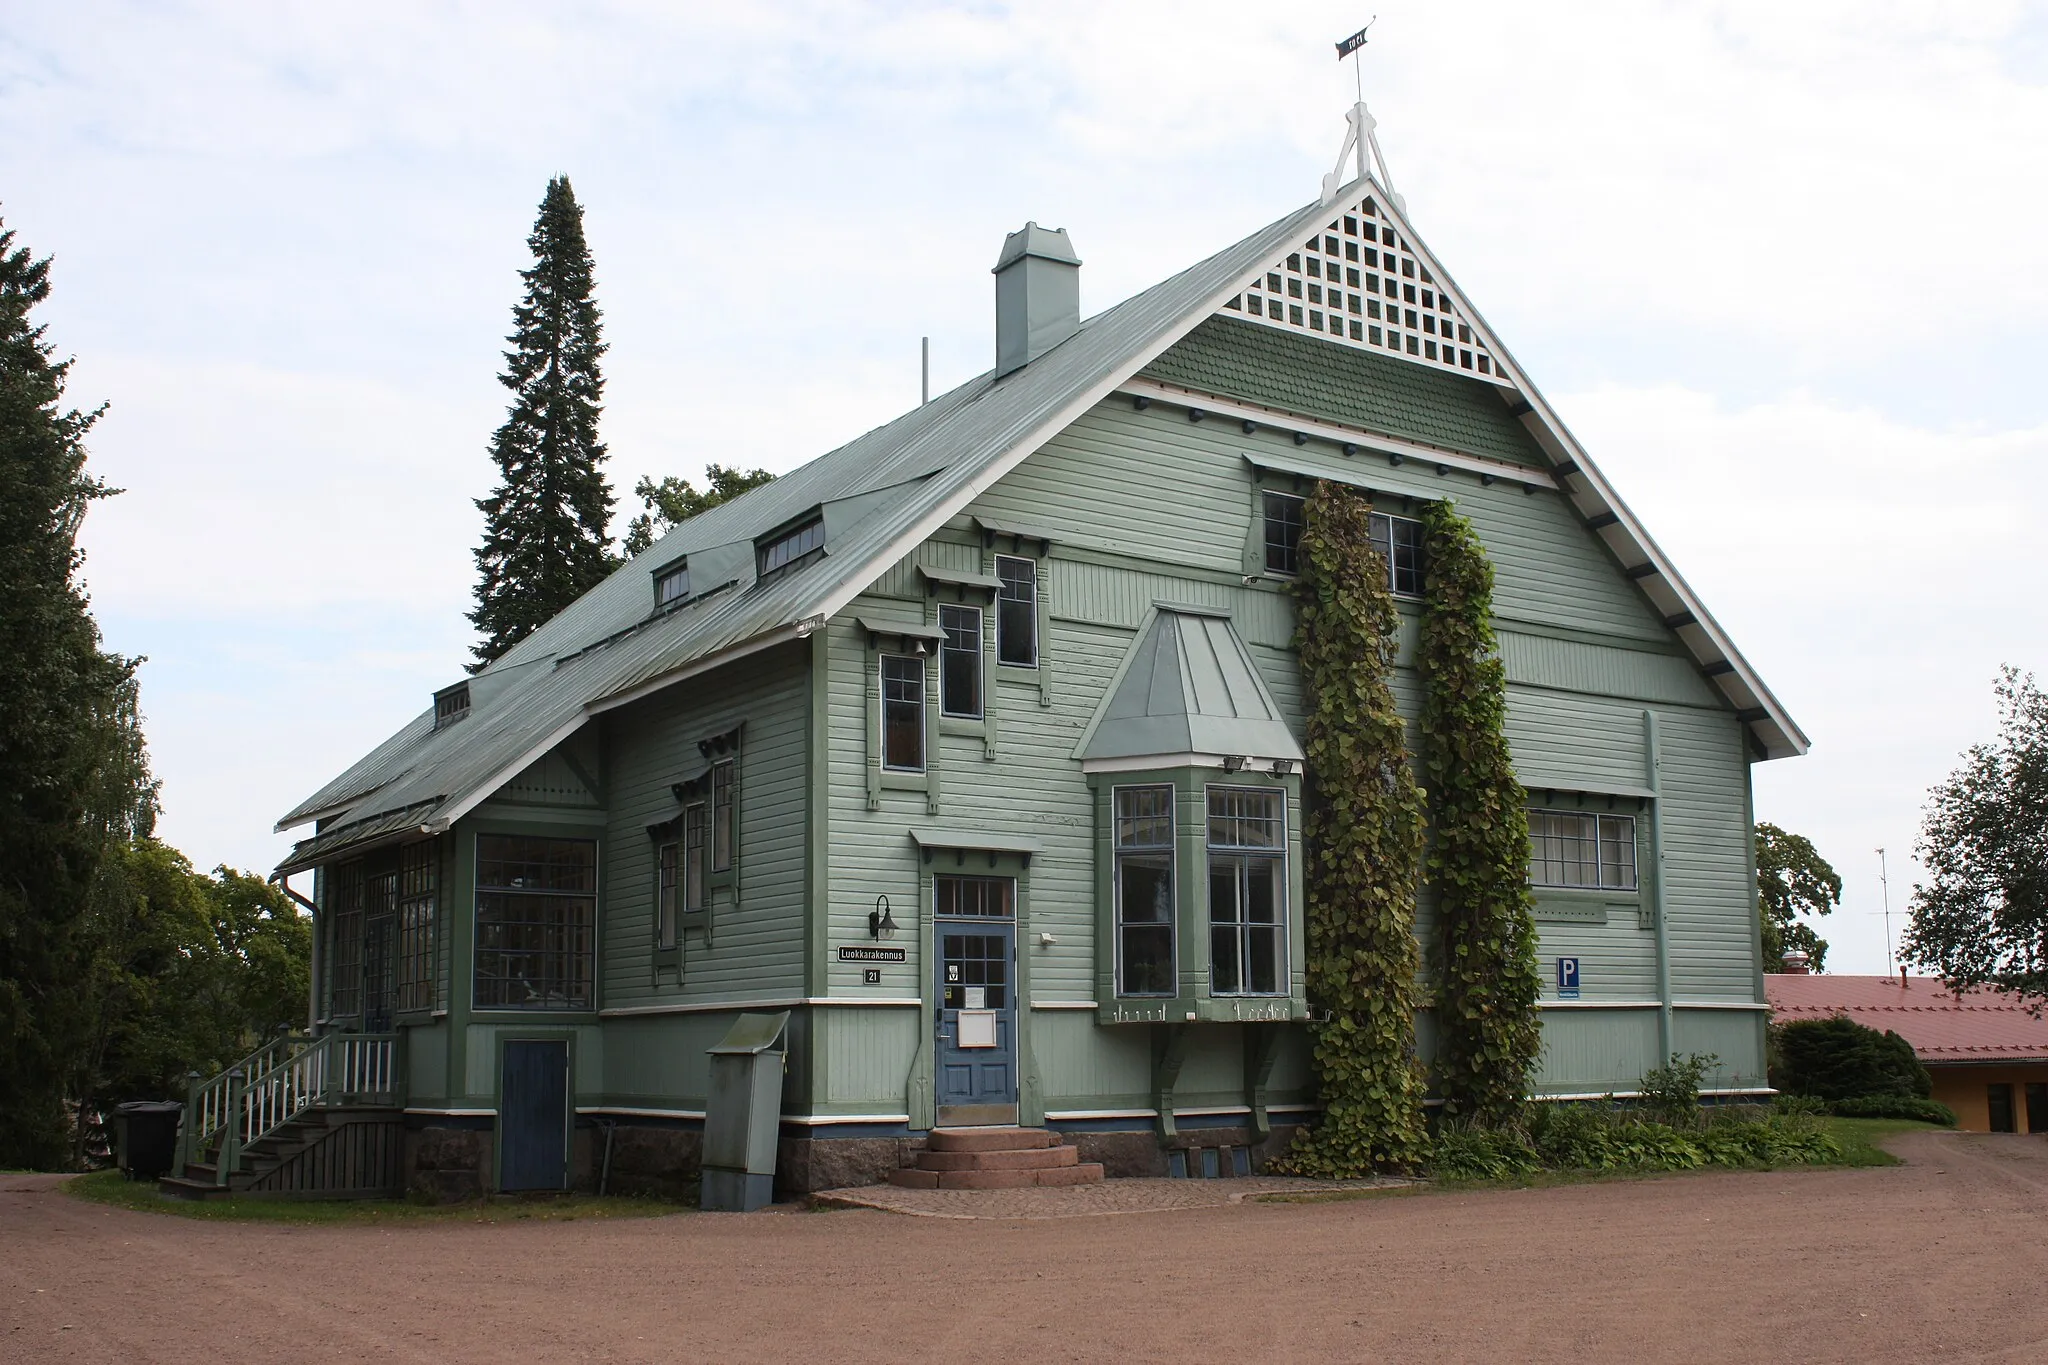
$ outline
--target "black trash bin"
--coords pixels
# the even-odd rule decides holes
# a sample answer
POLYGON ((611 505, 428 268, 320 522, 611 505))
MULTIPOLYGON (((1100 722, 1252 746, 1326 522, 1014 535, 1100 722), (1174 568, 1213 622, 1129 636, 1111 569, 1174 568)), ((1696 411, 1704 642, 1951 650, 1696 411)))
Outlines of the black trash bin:
POLYGON ((184 1105, 174 1101, 130 1101, 115 1107, 118 1163, 125 1176, 132 1180, 154 1180, 171 1171, 175 1161, 179 1123, 184 1105))

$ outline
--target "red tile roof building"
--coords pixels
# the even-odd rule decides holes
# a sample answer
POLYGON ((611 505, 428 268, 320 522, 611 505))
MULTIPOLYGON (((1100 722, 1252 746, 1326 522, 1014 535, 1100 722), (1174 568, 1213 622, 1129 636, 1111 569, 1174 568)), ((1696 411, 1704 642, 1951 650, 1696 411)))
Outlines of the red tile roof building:
POLYGON ((1964 1128, 1980 1131, 2048 1131, 2048 1020, 2011 996, 1989 991, 1950 993, 1938 978, 1776 973, 1764 976, 1773 1022, 1846 1016, 1872 1029, 1895 1032, 1908 1041, 1935 1080, 1934 1096, 1956 1110, 1964 1128))

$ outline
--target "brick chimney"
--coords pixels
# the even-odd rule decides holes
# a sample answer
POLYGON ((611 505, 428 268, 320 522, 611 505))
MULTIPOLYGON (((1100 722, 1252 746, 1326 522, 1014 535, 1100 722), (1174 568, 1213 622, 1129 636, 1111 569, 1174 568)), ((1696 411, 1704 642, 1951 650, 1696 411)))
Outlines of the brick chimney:
POLYGON ((1781 960, 1783 974, 1794 974, 1801 975, 1810 974, 1810 959, 1806 953, 1795 951, 1784 953, 1781 960))

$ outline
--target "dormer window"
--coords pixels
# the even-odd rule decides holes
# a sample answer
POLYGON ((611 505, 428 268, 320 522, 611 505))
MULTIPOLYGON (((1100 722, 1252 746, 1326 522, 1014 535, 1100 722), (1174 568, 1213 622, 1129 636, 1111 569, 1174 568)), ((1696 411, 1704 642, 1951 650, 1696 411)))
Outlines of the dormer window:
POLYGON ((467 716, 471 702, 469 684, 464 682, 436 693, 434 701, 435 709, 435 729, 439 729, 463 719, 467 716))
POLYGON ((666 609, 686 599, 690 592, 690 585, 688 565, 686 561, 673 564, 655 572, 654 583, 657 610, 666 609))
POLYGON ((800 523, 760 542, 758 576, 764 578, 777 571, 794 565, 823 550, 825 543, 825 532, 822 515, 815 515, 800 523))

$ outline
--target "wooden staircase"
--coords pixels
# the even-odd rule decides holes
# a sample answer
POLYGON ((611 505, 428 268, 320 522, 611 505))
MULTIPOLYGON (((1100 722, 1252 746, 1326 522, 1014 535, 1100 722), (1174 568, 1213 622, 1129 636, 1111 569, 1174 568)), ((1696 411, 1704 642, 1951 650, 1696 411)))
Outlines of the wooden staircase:
POLYGON ((1077 1149, 1063 1144, 1057 1134, 1045 1130, 1014 1127, 938 1128, 931 1131, 926 1148, 915 1155, 914 1164, 889 1173, 889 1183, 903 1188, 979 1190, 1090 1184, 1104 1180, 1102 1164, 1079 1162, 1077 1149))
POLYGON ((170 1197, 200 1200, 243 1194, 341 1198, 394 1197, 402 1192, 403 1110, 389 1106, 312 1107, 243 1146, 225 1181, 220 1176, 220 1144, 217 1140, 179 1172, 159 1178, 159 1191, 170 1197))

